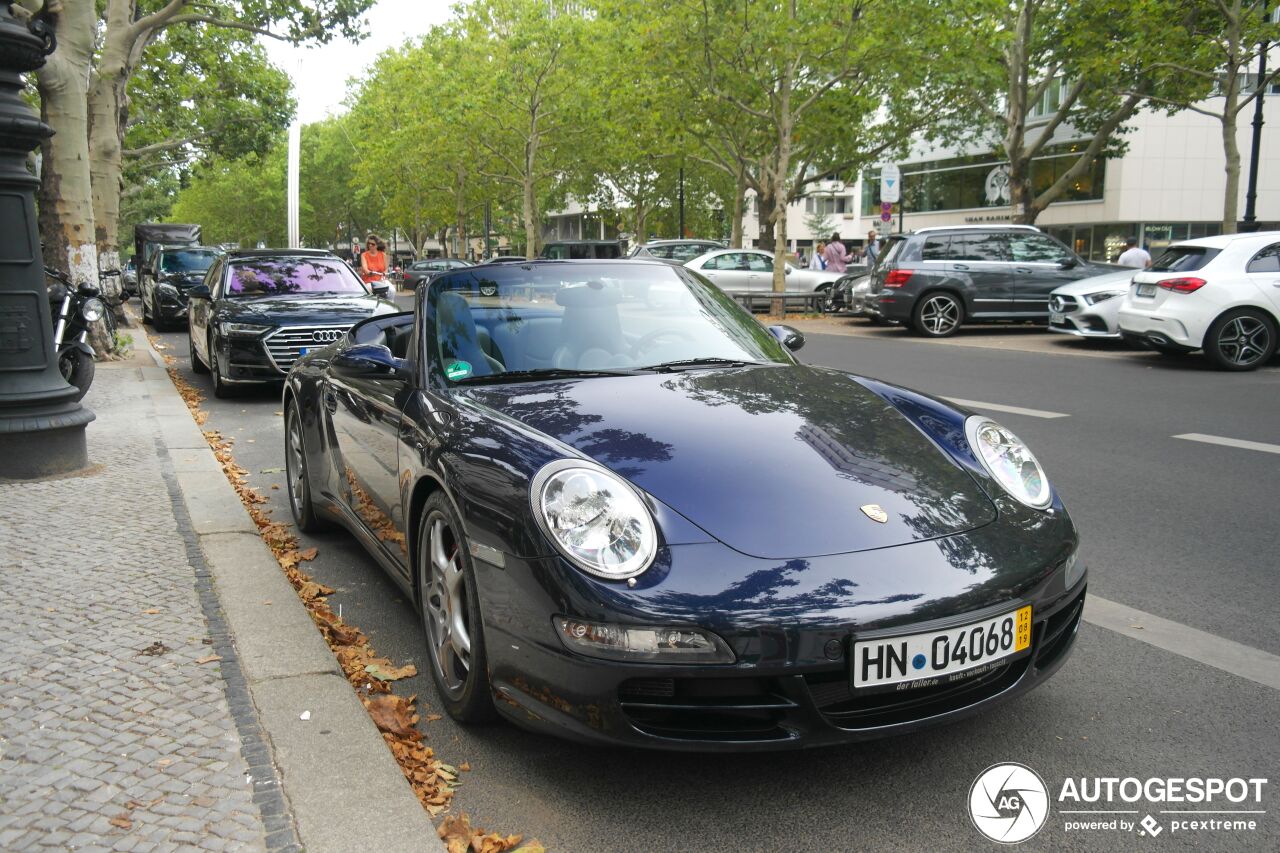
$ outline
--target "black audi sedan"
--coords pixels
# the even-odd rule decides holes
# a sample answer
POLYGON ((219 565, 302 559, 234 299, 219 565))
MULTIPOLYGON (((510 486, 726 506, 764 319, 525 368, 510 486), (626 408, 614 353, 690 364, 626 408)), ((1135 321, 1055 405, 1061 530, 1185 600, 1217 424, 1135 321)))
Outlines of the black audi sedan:
POLYGON ((385 297, 391 292, 388 285, 368 287, 344 261, 327 251, 266 249, 227 252, 210 268, 203 283, 189 289, 190 358, 194 372, 211 374, 214 394, 220 398, 229 396, 237 385, 282 381, 296 358, 340 340, 352 325, 373 316, 398 312, 396 304, 385 297))
POLYGON ((414 312, 373 318, 354 326, 336 346, 308 353, 292 365, 284 391, 286 472, 294 520, 307 532, 335 522, 348 528, 416 605, 428 639, 424 654, 442 705, 461 722, 503 715, 520 725, 580 740, 678 750, 762 750, 826 745, 897 734, 983 712, 1044 682, 1069 657, 1087 587, 1074 525, 1034 455, 1011 431, 987 417, 875 379, 797 362, 802 335, 784 326, 764 327, 696 272, 669 263, 626 261, 542 261, 477 267, 442 274, 417 291, 414 312))
POLYGON ((160 247, 152 256, 149 274, 142 277, 139 292, 144 322, 150 322, 157 331, 165 331, 178 324, 185 324, 188 307, 188 291, 203 282, 209 269, 222 253, 218 248, 197 246, 160 247))

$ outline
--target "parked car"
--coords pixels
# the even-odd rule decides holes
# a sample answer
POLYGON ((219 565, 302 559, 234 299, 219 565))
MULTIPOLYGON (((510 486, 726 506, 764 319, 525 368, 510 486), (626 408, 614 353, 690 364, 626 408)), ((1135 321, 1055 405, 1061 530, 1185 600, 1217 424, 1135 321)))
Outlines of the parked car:
POLYGON ((134 226, 134 258, 138 266, 138 292, 141 293, 152 268, 152 259, 155 251, 164 246, 196 246, 200 244, 201 236, 201 226, 197 224, 155 223, 140 223, 134 226))
MULTIPOLYGON (((688 268, 699 272, 723 290, 730 292, 753 291, 764 293, 772 291, 774 256, 771 252, 751 249, 720 249, 700 256, 684 264, 688 268)), ((785 292, 813 293, 818 292, 826 293, 844 274, 832 271, 817 271, 797 268, 788 263, 785 267, 785 292)))
POLYGON ((1280 231, 1205 237, 1168 246, 1147 270, 1137 272, 1118 312, 1120 334, 1165 353, 1187 353, 1202 348, 1208 361, 1220 370, 1249 371, 1266 363, 1276 354, 1280 325, 1280 231))
POLYGON ((673 239, 669 240, 656 240, 634 246, 627 256, 633 259, 653 259, 682 264, 687 262, 703 254, 725 248, 724 243, 708 240, 686 240, 673 239))
POLYGON ((1119 338, 1118 312, 1135 270, 1130 269, 1106 273, 1061 286, 1051 292, 1049 302, 1049 331, 1089 338, 1119 338))
POLYGON ((138 271, 137 266, 136 257, 131 257, 122 270, 122 284, 124 292, 132 296, 138 296, 139 292, 138 271))
POLYGON ((441 271, 474 266, 471 262, 463 259, 453 258, 432 258, 413 262, 403 271, 403 284, 410 289, 415 288, 423 281, 441 271))
POLYGON ((870 287, 870 276, 863 267, 856 267, 854 272, 847 271, 830 289, 825 310, 834 313, 841 313, 853 316, 866 316, 870 287))
POLYGON ((907 325, 923 336, 942 337, 956 333, 964 324, 1014 321, 1048 323, 1050 292, 1064 284, 1123 268, 1116 266, 1085 261, 1060 242, 1032 226, 953 226, 921 229, 904 235, 892 235, 872 273, 871 292, 881 317, 907 325))
POLYGON ((156 331, 165 331, 185 322, 188 308, 188 291, 203 281, 206 273, 222 252, 215 247, 193 246, 165 246, 154 251, 140 286, 140 298, 143 322, 152 324, 156 331))
POLYGON ((570 259, 615 259, 624 257, 623 243, 616 240, 566 240, 548 242, 543 247, 539 256, 543 259, 565 260, 570 259))
POLYGON ((287 492, 298 528, 310 532, 333 520, 349 528, 419 611, 428 645, 424 656, 443 708, 461 722, 504 715, 521 725, 579 740, 677 750, 745 751, 819 746, 893 735, 981 713, 1044 682, 1067 658, 1075 639, 1088 583, 1072 521, 1034 456, 1013 434, 988 418, 876 380, 796 362, 803 336, 781 325, 766 329, 697 274, 670 264, 621 261, 498 265, 485 272, 498 285, 500 305, 475 297, 475 270, 444 272, 416 293, 414 311, 355 325, 333 348, 304 355, 290 369, 284 396, 287 492), (676 311, 623 299, 630 280, 679 294, 692 310, 676 311), (531 303, 510 295, 554 284, 554 303, 531 303))
POLYGON ((209 270, 203 283, 188 290, 189 301, 190 358, 194 372, 211 374, 215 397, 229 397, 237 385, 282 381, 290 367, 301 356, 339 340, 352 325, 369 317, 398 312, 399 308, 385 297, 391 293, 389 284, 369 288, 345 261, 326 251, 298 249, 235 250, 219 258, 209 270))

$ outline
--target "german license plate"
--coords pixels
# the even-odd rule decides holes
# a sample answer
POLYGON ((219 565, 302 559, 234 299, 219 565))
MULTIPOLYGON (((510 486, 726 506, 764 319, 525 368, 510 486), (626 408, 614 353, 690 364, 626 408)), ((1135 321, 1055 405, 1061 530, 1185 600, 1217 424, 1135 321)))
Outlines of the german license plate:
POLYGON ((852 685, 854 689, 874 688, 895 685, 900 690, 962 680, 974 674, 971 670, 988 668, 993 663, 1017 655, 1031 647, 1032 609, 1029 605, 996 617, 945 630, 854 642, 852 659, 852 685))
POLYGON ((1137 285, 1137 295, 1144 297, 1154 297, 1156 294, 1157 286, 1153 283, 1142 283, 1137 285))
POLYGON ((1064 314, 1056 312, 1051 312, 1049 316, 1049 321, 1051 325, 1060 325, 1064 324, 1064 314))
POLYGON ((299 347, 299 357, 305 356, 308 352, 309 347, 299 347))

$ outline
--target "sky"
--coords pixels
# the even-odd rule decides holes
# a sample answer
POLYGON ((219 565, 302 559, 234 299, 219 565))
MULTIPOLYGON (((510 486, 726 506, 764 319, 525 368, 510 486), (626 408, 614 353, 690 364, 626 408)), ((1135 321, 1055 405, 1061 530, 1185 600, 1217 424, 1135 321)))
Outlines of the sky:
POLYGON ((345 111, 342 102, 346 95, 348 79, 360 76, 381 52, 427 32, 431 26, 447 21, 452 16, 450 0, 380 0, 365 16, 365 39, 357 44, 337 39, 324 46, 297 47, 272 39, 262 39, 271 60, 291 76, 294 84, 294 96, 298 103, 298 117, 305 124, 345 111))

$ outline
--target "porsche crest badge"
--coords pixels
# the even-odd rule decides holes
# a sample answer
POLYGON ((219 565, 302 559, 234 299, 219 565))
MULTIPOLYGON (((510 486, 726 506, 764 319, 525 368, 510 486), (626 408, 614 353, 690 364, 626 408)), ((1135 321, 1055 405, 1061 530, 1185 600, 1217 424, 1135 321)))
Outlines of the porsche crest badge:
POLYGON ((887 522, 888 518, 888 513, 883 510, 883 508, 876 504, 868 504, 860 507, 861 511, 869 518, 874 521, 882 524, 887 522))

